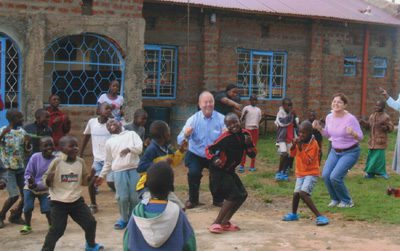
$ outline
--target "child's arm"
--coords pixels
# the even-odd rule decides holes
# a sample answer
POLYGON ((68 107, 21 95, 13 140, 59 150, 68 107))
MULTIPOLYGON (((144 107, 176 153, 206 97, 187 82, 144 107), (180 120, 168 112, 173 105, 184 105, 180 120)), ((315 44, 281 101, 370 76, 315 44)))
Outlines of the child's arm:
POLYGON ((83 154, 87 144, 91 137, 91 134, 88 134, 84 135, 84 136, 81 149, 80 153, 80 157, 83 157, 83 154))
POLYGON ((142 153, 143 147, 143 143, 139 135, 136 133, 132 131, 133 139, 133 145, 128 147, 125 149, 120 153, 122 157, 126 155, 126 154, 130 152, 131 153, 138 155, 142 153))
POLYGON ((250 133, 245 132, 244 134, 245 142, 245 147, 246 155, 250 157, 251 158, 255 158, 257 154, 257 151, 252 141, 252 139, 250 133))
POLYGON ((383 127, 384 127, 383 129, 387 132, 392 132, 394 129, 394 125, 391 120, 389 116, 389 115, 386 114, 384 123, 382 124, 384 124, 383 127))
POLYGON ((312 142, 309 147, 305 152, 305 154, 306 158, 301 158, 302 162, 306 165, 310 165, 312 163, 317 159, 319 159, 319 155, 320 151, 318 144, 315 139, 315 142, 312 142))
POLYGON ((156 157, 156 154, 151 147, 149 148, 147 148, 142 156, 138 165, 137 170, 138 173, 142 173, 146 172, 148 168, 152 165, 153 161, 156 157))
POLYGON ((43 174, 42 179, 42 183, 46 185, 48 187, 52 187, 53 185, 55 173, 57 166, 60 161, 60 160, 58 157, 51 162, 47 171, 43 174))
POLYGON ((180 146, 185 138, 186 139, 190 138, 190 137, 193 132, 193 125, 194 116, 191 116, 186 122, 184 126, 179 134, 177 138, 177 142, 180 146))
POLYGON ((82 166, 82 174, 81 185, 84 186, 88 186, 89 182, 91 182, 93 179, 95 174, 95 170, 91 168, 89 173, 85 161, 82 159, 78 159, 82 166))
POLYGON ((4 128, 0 135, 0 142, 4 137, 5 135, 11 131, 11 128, 9 124, 8 126, 4 128))
POLYGON ((112 152, 110 146, 109 146, 106 141, 105 148, 105 158, 103 167, 101 172, 97 178, 96 179, 96 185, 100 186, 102 183, 104 179, 111 170, 112 162, 113 158, 112 157, 112 152))
POLYGON ((223 138, 226 133, 223 133, 213 144, 208 146, 205 151, 206 153, 206 158, 212 161, 212 162, 215 166, 222 167, 223 164, 222 161, 219 156, 220 151, 224 150, 223 149, 222 144, 223 138))

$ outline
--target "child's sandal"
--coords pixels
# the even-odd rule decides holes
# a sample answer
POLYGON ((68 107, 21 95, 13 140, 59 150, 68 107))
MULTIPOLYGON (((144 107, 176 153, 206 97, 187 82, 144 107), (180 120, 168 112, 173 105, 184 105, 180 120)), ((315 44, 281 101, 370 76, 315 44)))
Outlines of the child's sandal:
POLYGON ((224 231, 240 231, 240 227, 239 227, 236 225, 230 222, 225 223, 227 224, 221 224, 222 227, 224 231))
POLYGON ((212 224, 208 229, 211 233, 218 234, 223 233, 224 231, 222 226, 220 225, 222 224, 212 224))
POLYGON ((124 221, 120 219, 121 220, 116 221, 114 225, 114 229, 118 230, 122 230, 126 228, 127 224, 128 223, 124 221))
POLYGON ((26 225, 25 224, 21 230, 20 229, 20 234, 22 235, 26 235, 31 233, 32 232, 32 228, 30 226, 26 225))
POLYGON ((87 242, 86 244, 85 251, 104 251, 104 246, 101 244, 96 243, 94 247, 90 247, 87 242))

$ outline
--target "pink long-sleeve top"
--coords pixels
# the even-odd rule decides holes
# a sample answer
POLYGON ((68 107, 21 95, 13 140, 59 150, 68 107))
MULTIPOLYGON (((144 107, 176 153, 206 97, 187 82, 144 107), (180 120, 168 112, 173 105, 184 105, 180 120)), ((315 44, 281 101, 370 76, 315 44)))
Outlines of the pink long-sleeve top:
POLYGON ((363 134, 358 121, 351 113, 347 113, 342 117, 335 117, 332 113, 327 115, 325 128, 322 131, 322 135, 329 138, 332 143, 332 147, 335 149, 345 149, 350 147, 358 143, 363 138, 363 134), (350 127, 356 132, 358 136, 358 140, 351 135, 346 132, 346 127, 350 127))

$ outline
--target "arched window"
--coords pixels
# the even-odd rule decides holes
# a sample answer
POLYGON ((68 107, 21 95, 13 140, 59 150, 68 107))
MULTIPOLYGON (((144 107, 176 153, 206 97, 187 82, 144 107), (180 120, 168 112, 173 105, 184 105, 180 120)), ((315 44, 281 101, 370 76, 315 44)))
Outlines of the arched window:
POLYGON ((4 125, 8 123, 5 118, 5 114, 7 109, 14 108, 20 108, 21 71, 21 60, 20 51, 15 42, 11 38, 4 34, 0 32, 0 92, 3 108, 0 112, 0 126, 4 125))
POLYGON ((69 105, 96 105, 98 97, 103 93, 108 92, 108 86, 110 81, 115 80, 119 80, 122 96, 124 80, 124 61, 116 46, 106 38, 95 34, 85 33, 84 34, 62 37, 54 41, 46 48, 45 57, 45 93, 45 97, 51 94, 57 94, 60 98, 62 104, 69 105))

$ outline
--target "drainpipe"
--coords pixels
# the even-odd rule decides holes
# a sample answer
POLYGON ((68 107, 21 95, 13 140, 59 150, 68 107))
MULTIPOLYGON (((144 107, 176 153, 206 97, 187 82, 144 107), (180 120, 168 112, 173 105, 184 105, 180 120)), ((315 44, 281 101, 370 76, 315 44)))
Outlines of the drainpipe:
POLYGON ((368 68, 368 62, 369 64, 368 55, 369 44, 370 32, 368 26, 365 26, 364 35, 363 59, 362 66, 362 79, 361 100, 361 116, 364 117, 368 114, 366 114, 367 96, 367 88, 368 68))

